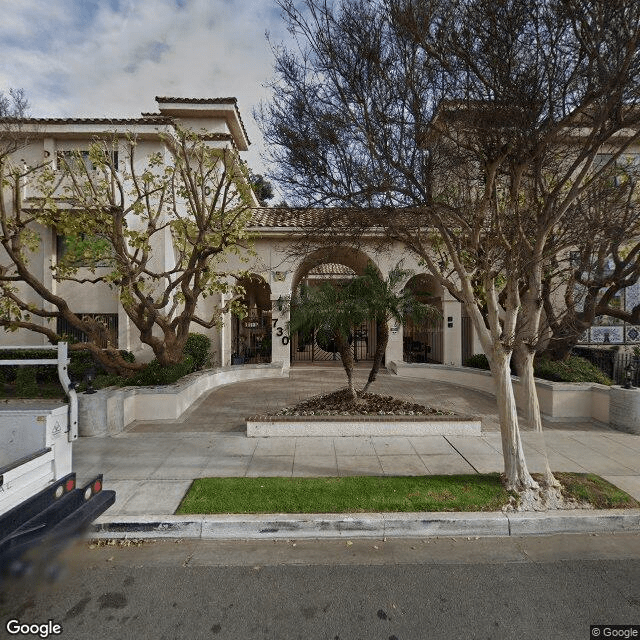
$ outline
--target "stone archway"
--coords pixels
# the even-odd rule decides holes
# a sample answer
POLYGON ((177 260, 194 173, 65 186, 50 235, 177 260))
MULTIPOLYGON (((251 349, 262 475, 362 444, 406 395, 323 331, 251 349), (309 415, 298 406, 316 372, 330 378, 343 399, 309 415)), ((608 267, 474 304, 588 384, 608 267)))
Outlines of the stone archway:
POLYGON ((232 333, 231 340, 233 352, 232 357, 232 364, 266 363, 271 362, 271 318, 272 314, 271 295, 271 288, 261 275, 252 274, 238 281, 245 288, 245 294, 242 301, 247 310, 247 316, 241 319, 237 316, 232 316, 232 333))
MULTIPOLYGON (((443 363, 443 319, 418 323, 408 319, 403 328, 403 361, 413 363, 443 363)), ((405 284, 405 289, 409 289, 420 302, 433 305, 442 313, 444 292, 442 287, 432 276, 423 273, 414 276, 405 284)))
MULTIPOLYGON (((358 275, 362 275, 368 262, 375 264, 364 252, 341 247, 321 248, 308 256, 297 268, 293 280, 292 291, 296 291, 300 285, 315 286, 327 281, 339 286, 341 282, 347 281, 358 275)), ((322 327, 317 327, 310 333, 295 332, 291 337, 291 363, 300 362, 316 362, 339 361, 340 358, 333 340, 322 327)), ((368 321, 352 328, 349 338, 355 362, 373 360, 377 343, 377 329, 375 321, 368 321)))

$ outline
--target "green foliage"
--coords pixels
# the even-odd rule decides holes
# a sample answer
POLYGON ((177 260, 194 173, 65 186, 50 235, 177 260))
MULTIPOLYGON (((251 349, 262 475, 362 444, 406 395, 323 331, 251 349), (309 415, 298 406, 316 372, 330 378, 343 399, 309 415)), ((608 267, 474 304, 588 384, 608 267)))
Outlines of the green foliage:
MULTIPOLYGON (((63 393, 59 380, 57 367, 53 365, 16 365, 0 367, 0 385, 7 383, 15 386, 15 394, 19 397, 55 397, 63 393), (56 386, 60 394, 55 393, 56 386), (30 382, 35 379, 34 385, 30 382)), ((96 379, 101 381, 102 385, 95 384, 96 388, 100 388, 117 384, 122 378, 114 375, 110 376, 105 373, 101 365, 95 361, 91 353, 87 351, 69 351, 68 375, 73 382, 79 383, 79 390, 83 390, 83 383, 86 373, 91 369, 98 372, 96 379)), ((2 359, 28 360, 37 359, 55 359, 55 352, 48 350, 24 350, 16 349, 2 352, 2 359)), ((120 354, 126 362, 135 362, 135 356, 130 352, 121 350, 120 354)), ((10 388, 9 395, 14 394, 10 388)))
POLYGON ((477 369, 489 370, 490 368, 488 360, 485 354, 474 354, 463 363, 465 367, 479 368, 477 369))
POLYGON ((195 333, 189 333, 183 352, 184 356, 189 356, 193 359, 194 365, 194 370, 200 370, 210 365, 210 353, 211 341, 209 337, 203 334, 195 333))
POLYGON ((129 351, 123 350, 119 350, 119 352, 122 357, 126 362, 130 363, 134 363, 135 361, 135 357, 133 353, 129 351))
MULTIPOLYGON (((565 382, 594 382, 611 386, 613 382, 594 365, 584 358, 571 356, 563 361, 554 361, 546 357, 537 357, 534 361, 534 373, 536 377, 552 381, 565 382)), ((489 364, 485 354, 476 354, 464 361, 464 366, 487 370, 489 370, 489 364)), ((512 361, 512 373, 515 373, 512 361)))
MULTIPOLYGON (((13 383, 16 381, 19 368, 33 370, 36 380, 41 383, 54 383, 58 381, 57 369, 55 366, 39 365, 29 366, 25 365, 21 366, 16 365, 14 366, 1 366, 0 370, 6 382, 13 383)), ((24 360, 47 359, 52 359, 56 357, 54 352, 50 350, 24 350, 16 349, 10 350, 2 351, 2 359, 11 360, 24 360)))
POLYGON ((442 315, 435 307, 419 302, 409 289, 398 290, 401 283, 413 273, 404 269, 398 264, 390 273, 388 279, 381 278, 375 266, 370 262, 366 267, 364 274, 353 279, 348 286, 350 294, 356 298, 366 307, 368 318, 383 322, 393 319, 401 324, 410 318, 416 322, 439 319, 442 315))
POLYGON ((586 359, 575 356, 569 356, 565 361, 554 361, 548 358, 536 358, 534 365, 535 375, 541 378, 554 381, 567 382, 593 382, 608 385, 613 385, 612 381, 594 365, 586 359))
POLYGON ((292 300, 290 327, 291 332, 300 331, 306 334, 310 333, 316 328, 322 328, 328 333, 335 336, 339 335, 346 341, 352 326, 359 324, 365 321, 369 315, 366 305, 353 294, 353 290, 347 285, 337 285, 327 282, 315 287, 301 286, 298 295, 292 300))
POLYGON ((26 398, 37 397, 38 393, 38 385, 36 379, 36 370, 34 367, 22 366, 18 366, 16 377, 16 393, 18 397, 26 398))
POLYGON ((171 366, 163 366, 155 359, 148 363, 145 368, 137 372, 132 376, 128 378, 119 378, 118 386, 151 386, 166 385, 175 383, 176 381, 194 371, 194 359, 190 356, 186 356, 182 362, 171 366))
POLYGON ((70 363, 68 369, 69 376, 74 382, 82 383, 88 370, 92 369, 96 370, 96 364, 90 352, 86 351, 81 351, 77 352, 71 352, 70 359, 70 363))
POLYGON ((64 254, 58 257, 56 269, 59 275, 66 274, 72 274, 76 271, 78 267, 85 267, 95 270, 96 267, 103 266, 110 266, 110 262, 113 256, 113 251, 111 245, 107 239, 97 235, 88 235, 82 232, 65 236, 63 240, 64 250, 64 254))
MULTIPOLYGON (((1 214, 12 263, 0 276, 0 325, 10 330, 24 328, 50 335, 51 327, 43 330, 32 322, 32 312, 25 291, 36 290, 46 309, 63 307, 41 276, 30 268, 31 253, 43 245, 38 228, 52 229, 63 238, 56 258, 47 273, 57 282, 75 281, 107 284, 114 291, 144 343, 146 335, 156 358, 167 364, 167 345, 157 336, 166 335, 168 344, 176 340, 177 319, 212 324, 220 319, 220 305, 210 304, 203 318, 195 310, 200 299, 236 292, 223 266, 231 254, 246 262, 251 253, 252 234, 247 230, 255 200, 252 188, 257 185, 263 198, 268 198, 270 186, 261 176, 254 176, 255 186, 236 149, 213 147, 201 133, 176 126, 161 134, 164 152, 150 153, 138 144, 134 135, 101 136, 91 146, 57 153, 57 161, 34 167, 0 161, 0 180, 13 194, 12 200, 21 208, 22 187, 26 182, 34 195, 28 216, 1 214), (164 243, 168 232, 174 252, 172 265, 156 264, 154 247, 164 243), (148 323, 162 327, 162 332, 147 332, 148 323), (195 305, 184 304, 187 298, 196 301, 195 305), (18 280, 27 286, 14 286, 18 280)), ((93 319, 76 315, 73 325, 99 344, 103 341, 93 319)), ((103 352, 93 355, 106 368, 126 376, 129 368, 103 352)), ((201 345, 193 355, 199 369, 206 365, 206 356, 201 345)), ((91 364, 78 364, 78 377, 91 364)))
POLYGON ((274 195, 272 184, 260 174, 255 174, 249 168, 248 177, 253 190, 261 206, 267 206, 268 200, 272 199, 274 195))
POLYGON ((338 285, 327 282, 317 287, 302 287, 300 293, 293 301, 291 309, 291 331, 301 331, 306 334, 315 328, 322 327, 333 332, 340 332, 346 339, 352 326, 359 324, 366 320, 386 321, 393 318, 401 323, 410 318, 416 321, 440 317, 438 310, 433 306, 420 303, 411 291, 405 290, 398 291, 399 284, 411 273, 397 266, 390 274, 388 279, 381 278, 375 266, 369 262, 363 275, 355 277, 349 282, 338 285))
POLYGON ((93 383, 93 387, 96 389, 101 389, 113 386, 123 386, 127 383, 128 379, 123 377, 116 374, 111 374, 101 373, 96 376, 93 383))

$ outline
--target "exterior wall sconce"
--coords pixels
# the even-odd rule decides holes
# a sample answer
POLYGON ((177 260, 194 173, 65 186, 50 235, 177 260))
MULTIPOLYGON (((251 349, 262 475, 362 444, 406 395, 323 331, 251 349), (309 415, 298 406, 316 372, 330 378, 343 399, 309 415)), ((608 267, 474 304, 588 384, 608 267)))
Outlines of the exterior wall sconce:
POLYGON ((276 299, 275 305, 279 311, 284 311, 282 310, 288 309, 290 302, 290 296, 284 296, 280 295, 277 300, 276 299))
POLYGON ((84 375, 85 389, 85 394, 92 394, 97 393, 93 386, 93 382, 95 378, 96 374, 95 368, 91 367, 87 369, 84 375))

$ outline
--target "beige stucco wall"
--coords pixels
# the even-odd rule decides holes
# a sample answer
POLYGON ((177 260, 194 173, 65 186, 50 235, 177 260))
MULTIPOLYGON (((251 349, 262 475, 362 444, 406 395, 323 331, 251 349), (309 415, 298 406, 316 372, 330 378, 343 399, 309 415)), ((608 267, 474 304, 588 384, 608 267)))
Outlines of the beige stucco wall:
MULTIPOLYGON (((609 420, 610 388, 596 383, 560 383, 537 379, 536 384, 541 413, 546 418, 553 421, 595 421, 608 424, 609 420)), ((465 367, 455 367, 443 365, 421 364, 408 364, 400 362, 388 363, 388 368, 399 376, 422 379, 429 381, 438 381, 495 395, 495 384, 491 372, 465 367)), ((519 409, 526 410, 526 399, 525 392, 518 378, 513 377, 516 400, 519 409)))
MULTIPOLYGON (((272 361, 283 361, 287 368, 290 360, 288 312, 279 302, 290 297, 294 287, 311 263, 310 257, 291 256, 291 238, 265 231, 253 242, 253 253, 230 257, 216 266, 220 271, 233 272, 244 270, 260 275, 270 287, 274 325, 272 329, 272 361)), ((103 283, 95 284, 53 281, 49 270, 55 260, 56 242, 55 233, 41 228, 42 246, 32 259, 33 270, 53 292, 69 300, 74 311, 82 313, 118 313, 118 346, 133 352, 139 360, 151 359, 151 350, 140 342, 137 331, 122 309, 116 292, 103 283)), ((49 160, 55 161, 58 150, 87 149, 95 134, 113 135, 115 127, 71 124, 65 128, 53 127, 50 133, 44 133, 21 151, 20 160, 33 165, 49 160)), ((375 264, 384 278, 401 260, 403 267, 417 274, 424 272, 414 257, 408 254, 402 245, 395 244, 383 252, 376 252, 365 244, 361 251, 357 252, 339 244, 324 250, 325 258, 353 265, 359 273, 369 259, 375 264)), ((460 365, 460 305, 446 293, 443 300, 445 315, 443 342, 443 362, 460 365), (446 317, 453 317, 453 327, 447 327, 446 317)), ((232 351, 232 317, 225 313, 220 327, 207 329, 192 324, 191 330, 211 337, 214 362, 219 365, 229 365, 232 351)), ((175 264, 171 235, 167 231, 154 237, 152 268, 159 270, 169 269, 175 264)), ((148 133, 138 136, 135 152, 135 169, 140 172, 144 170, 149 155, 156 152, 167 153, 162 142, 148 133)), ((190 116, 181 117, 182 124, 197 130, 204 128, 213 133, 230 132, 228 121, 222 117, 194 117, 190 116)), ((386 354, 387 361, 401 361, 403 348, 403 328, 391 321, 389 342, 386 354)), ((28 331, 0 334, 0 344, 40 344, 48 342, 44 336, 28 331)), ((215 294, 199 303, 198 311, 207 319, 228 300, 215 294)), ((128 145, 122 136, 118 144, 120 170, 129 169, 128 145)), ((133 215, 127 220, 133 229, 141 223, 133 215)), ((37 295, 30 293, 30 299, 37 304, 37 295)), ((78 275, 91 275, 86 271, 81 270, 78 275)))

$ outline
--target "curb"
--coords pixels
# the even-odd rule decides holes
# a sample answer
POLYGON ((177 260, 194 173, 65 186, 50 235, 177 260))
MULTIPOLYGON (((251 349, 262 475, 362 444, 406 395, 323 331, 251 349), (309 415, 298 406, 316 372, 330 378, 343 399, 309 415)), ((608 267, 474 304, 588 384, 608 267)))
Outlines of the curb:
POLYGON ((623 510, 563 511, 531 512, 409 513, 323 514, 232 514, 182 516, 142 515, 102 516, 89 529, 89 537, 103 539, 144 538, 183 538, 209 540, 238 539, 246 540, 266 539, 334 538, 435 537, 439 536, 456 537, 470 536, 479 537, 498 537, 559 534, 564 533, 602 533, 640 531, 640 509, 623 510))

